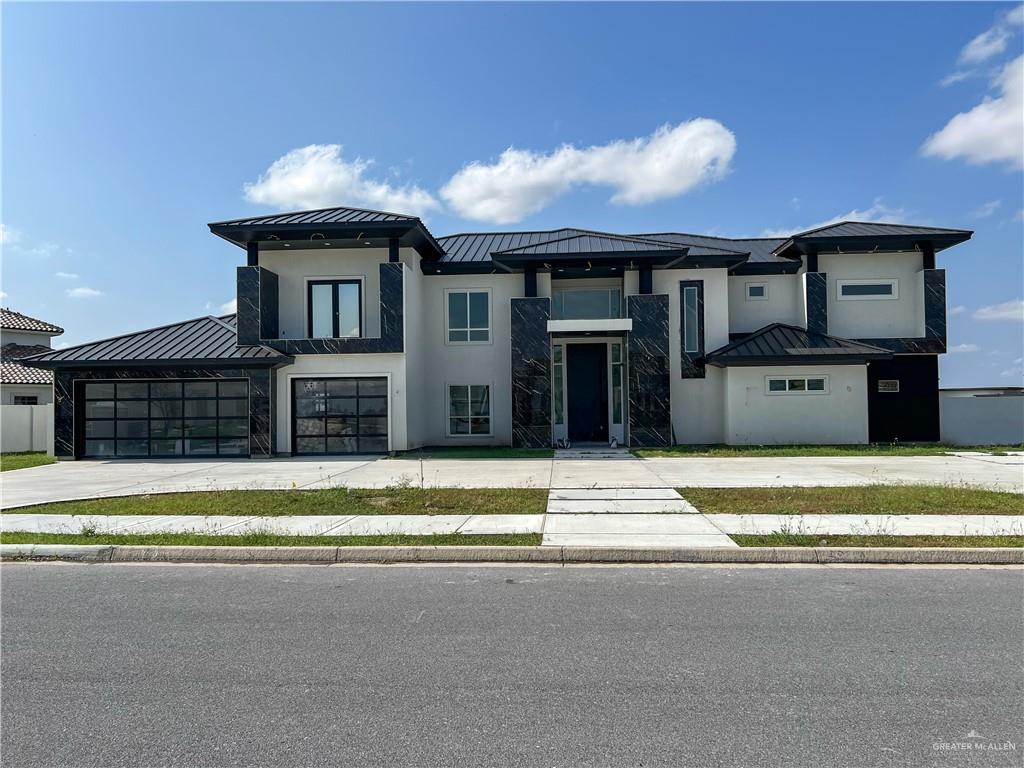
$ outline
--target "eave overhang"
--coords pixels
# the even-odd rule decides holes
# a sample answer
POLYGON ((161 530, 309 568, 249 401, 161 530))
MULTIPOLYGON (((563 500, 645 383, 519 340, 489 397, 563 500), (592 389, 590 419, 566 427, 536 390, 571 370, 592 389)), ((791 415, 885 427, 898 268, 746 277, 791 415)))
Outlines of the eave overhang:
POLYGON ((796 258, 810 254, 892 252, 923 251, 925 247, 929 247, 935 252, 957 245, 970 239, 973 233, 966 230, 952 230, 946 233, 875 235, 836 237, 822 236, 794 236, 773 251, 776 256, 796 258))

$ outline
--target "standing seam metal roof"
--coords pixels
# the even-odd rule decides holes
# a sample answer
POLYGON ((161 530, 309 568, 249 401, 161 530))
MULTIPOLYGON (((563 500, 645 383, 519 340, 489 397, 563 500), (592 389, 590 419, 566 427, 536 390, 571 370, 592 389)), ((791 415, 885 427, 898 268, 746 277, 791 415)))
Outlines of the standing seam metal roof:
POLYGON ((346 207, 335 207, 306 211, 302 211, 213 222, 210 226, 262 226, 288 224, 364 223, 405 222, 419 221, 417 217, 403 214, 346 207))
POLYGON ((740 361, 744 359, 769 358, 798 358, 804 356, 850 356, 857 357, 892 356, 890 351, 875 346, 812 331, 786 324, 774 323, 738 340, 705 355, 709 361, 720 360, 740 361))
POLYGON ((84 364, 114 362, 168 362, 198 360, 209 361, 264 361, 287 360, 287 356, 265 346, 238 346, 234 315, 218 317, 207 316, 37 355, 25 360, 26 364, 46 363, 48 368, 53 364, 76 363, 84 364))

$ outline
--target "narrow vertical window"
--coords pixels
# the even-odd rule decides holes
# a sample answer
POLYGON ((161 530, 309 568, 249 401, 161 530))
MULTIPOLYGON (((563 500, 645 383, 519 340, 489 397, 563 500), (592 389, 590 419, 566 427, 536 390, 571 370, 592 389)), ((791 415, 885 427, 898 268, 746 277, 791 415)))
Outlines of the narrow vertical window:
POLYGON ((611 347, 612 379, 612 423, 618 425, 623 423, 623 372, 622 345, 619 343, 613 343, 611 347))
POLYGON ((688 353, 695 353, 699 351, 698 344, 698 292, 695 286, 683 288, 683 329, 684 351, 688 353))
POLYGON ((553 407, 554 423, 561 426, 564 422, 564 366, 563 347, 555 345, 552 351, 553 402, 553 407))

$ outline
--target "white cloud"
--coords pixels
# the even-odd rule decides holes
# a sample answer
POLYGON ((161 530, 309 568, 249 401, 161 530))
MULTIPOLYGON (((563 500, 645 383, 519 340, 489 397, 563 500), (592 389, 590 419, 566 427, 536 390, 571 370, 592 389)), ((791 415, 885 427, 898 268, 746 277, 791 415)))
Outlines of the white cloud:
POLYGON ((237 298, 228 301, 218 306, 218 314, 221 315, 233 314, 237 312, 237 298))
POLYGON ((956 345, 948 347, 948 352, 953 353, 966 353, 977 352, 980 348, 975 344, 965 343, 963 344, 956 345))
POLYGON ((972 315, 974 319, 985 321, 1001 321, 1024 322, 1024 299, 1016 299, 999 304, 980 307, 972 315))
POLYGON ((1014 217, 1015 222, 1016 221, 1024 221, 1024 208, 1021 208, 1014 217))
POLYGON ((73 288, 65 290, 65 295, 69 298, 93 298, 103 295, 102 291, 88 287, 82 286, 80 287, 73 288))
POLYGON ((999 200, 993 200, 983 204, 969 214, 974 218, 986 218, 992 216, 1000 207, 1003 201, 999 200))
POLYGON ((958 305, 953 307, 948 310, 947 315, 951 316, 958 315, 963 313, 967 310, 966 306, 962 305, 958 305))
POLYGON ((882 198, 876 198, 871 206, 862 210, 854 209, 842 215, 836 216, 827 220, 806 226, 763 230, 760 237, 787 237, 796 233, 827 226, 847 220, 867 222, 894 223, 900 223, 906 220, 906 211, 902 208, 891 208, 883 203, 882 198))
POLYGON ((342 146, 337 144, 321 145, 315 144, 292 150, 272 163, 256 182, 244 184, 244 196, 250 202, 274 206, 281 209, 312 209, 343 205, 395 211, 401 213, 420 215, 439 207, 438 201, 427 191, 414 185, 396 187, 384 181, 367 178, 366 173, 373 161, 356 158, 350 161, 342 157, 342 146))
POLYGON ((78 279, 78 274, 59 271, 55 273, 56 277, 61 279, 72 280, 78 279))
POLYGON ((547 153, 509 147, 492 163, 472 162, 453 175, 441 190, 441 196, 461 215, 467 218, 499 224, 515 223, 540 210, 576 186, 587 185, 610 187, 613 191, 610 201, 617 204, 640 205, 686 193, 701 183, 722 178, 727 172, 736 148, 736 136, 719 122, 704 117, 674 125, 663 125, 648 136, 582 148, 567 144, 547 153))
POLYGON ((2 291, 0 291, 0 300, 6 299, 8 295, 6 292, 2 291))
POLYGON ((1002 163, 1016 169, 1024 168, 1024 142, 1021 138, 1024 133, 1024 56, 1019 56, 1005 66, 992 82, 992 87, 999 90, 999 95, 987 98, 968 111, 957 114, 940 130, 928 138, 921 149, 926 156, 937 156, 945 159, 962 158, 972 164, 1002 163))
POLYGON ((10 245, 16 242, 20 239, 20 232, 4 224, 0 223, 0 245, 10 245))
POLYGON ((1013 27, 1021 25, 1024 21, 1024 4, 1002 15, 1000 19, 989 29, 973 38, 962 50, 959 56, 959 62, 973 64, 980 63, 1004 52, 1014 31, 1013 27))
POLYGON ((1000 376, 1006 378, 1011 378, 1019 380, 1024 379, 1024 369, 1022 366, 1018 365, 1000 372, 1000 376))
POLYGON ((955 71, 941 80, 940 83, 944 88, 954 84, 974 77, 978 74, 976 70, 962 70, 958 71, 955 71))

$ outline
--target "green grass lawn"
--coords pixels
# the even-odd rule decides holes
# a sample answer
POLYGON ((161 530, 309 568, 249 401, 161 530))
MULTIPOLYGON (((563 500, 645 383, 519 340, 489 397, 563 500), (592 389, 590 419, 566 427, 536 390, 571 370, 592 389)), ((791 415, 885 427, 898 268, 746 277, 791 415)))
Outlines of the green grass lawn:
POLYGON ((548 491, 542 489, 355 489, 337 488, 302 491, 274 491, 268 490, 212 491, 119 497, 62 502, 21 508, 11 511, 22 514, 131 515, 230 515, 253 516, 327 515, 376 515, 385 514, 408 515, 471 514, 537 514, 545 512, 548 491))
POLYGON ((453 546, 538 546, 541 542, 541 534, 464 535, 457 534, 336 536, 295 536, 257 533, 234 535, 207 535, 187 533, 162 533, 127 535, 109 534, 52 534, 21 532, 0 532, 0 544, 91 544, 124 545, 201 546, 453 546))
POLYGON ((708 488, 678 488, 679 493, 702 512, 710 514, 882 514, 905 515, 915 514, 966 515, 1024 515, 1024 495, 964 487, 909 485, 868 485, 870 486, 804 488, 800 487, 718 489, 708 488))
POLYGON ((48 455, 44 452, 15 452, 13 453, 0 453, 0 471, 7 471, 28 468, 56 463, 56 459, 48 455))
POLYGON ((552 458, 554 453, 553 449, 529 449, 505 447, 469 446, 435 446, 400 452, 396 454, 394 458, 408 459, 493 459, 524 458, 545 459, 552 458))
POLYGON ((780 533, 762 535, 732 534, 731 538, 742 547, 927 547, 993 548, 997 547, 1024 548, 1024 537, 1020 536, 899 536, 877 535, 812 535, 780 533))
POLYGON ((998 453, 1024 450, 1024 445, 972 446, 953 446, 931 443, 881 443, 862 445, 780 445, 758 446, 729 446, 720 444, 698 445, 680 445, 667 448, 636 449, 631 452, 640 458, 665 457, 713 457, 718 458, 741 457, 832 457, 855 456, 919 456, 940 455, 953 451, 984 451, 998 453))

